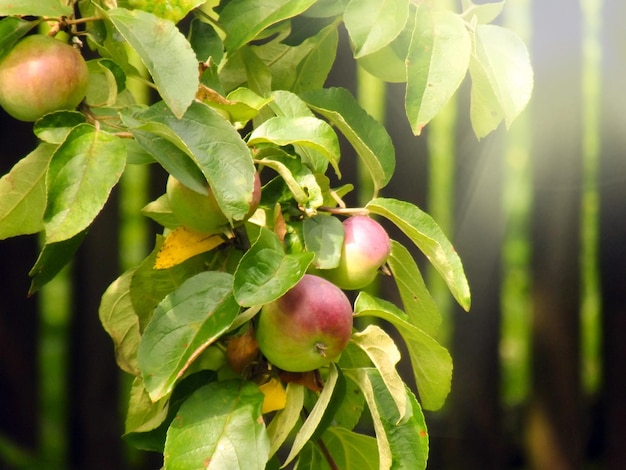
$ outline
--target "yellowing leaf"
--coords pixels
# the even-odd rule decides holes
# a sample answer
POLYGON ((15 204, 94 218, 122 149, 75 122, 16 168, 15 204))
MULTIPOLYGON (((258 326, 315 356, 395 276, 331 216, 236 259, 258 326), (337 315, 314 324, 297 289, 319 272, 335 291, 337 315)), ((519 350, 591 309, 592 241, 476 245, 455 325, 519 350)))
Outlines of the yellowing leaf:
POLYGON ((286 407, 287 396, 286 392, 280 380, 273 378, 267 382, 259 386, 259 388, 264 395, 264 399, 262 409, 263 414, 282 409, 286 407))
POLYGON ((184 226, 179 226, 168 235, 157 255, 155 263, 155 269, 166 269, 174 266, 198 254, 210 251, 226 241, 221 235, 203 233, 194 231, 184 226))

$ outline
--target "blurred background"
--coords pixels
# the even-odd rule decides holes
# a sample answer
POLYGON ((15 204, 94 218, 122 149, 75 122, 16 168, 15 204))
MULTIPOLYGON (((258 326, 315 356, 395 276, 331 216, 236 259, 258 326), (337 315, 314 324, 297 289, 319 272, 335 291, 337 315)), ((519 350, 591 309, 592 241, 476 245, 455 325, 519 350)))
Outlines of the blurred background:
MULTIPOLYGON (((404 87, 384 84, 355 68, 345 34, 328 84, 350 88, 369 112, 385 123, 396 145, 398 171, 383 195, 409 200, 432 215, 452 241, 462 258, 472 291, 472 310, 467 314, 455 305, 441 281, 419 260, 445 319, 438 339, 450 349, 455 365, 452 391, 443 410, 426 414, 431 436, 430 469, 472 470, 477 469, 623 469, 626 465, 626 129, 624 86, 626 82, 626 3, 597 0, 508 0, 498 22, 516 31, 529 47, 535 74, 535 88, 530 106, 508 131, 502 128, 479 142, 469 127, 469 83, 419 137, 412 136, 403 111, 404 87)), ((152 246, 155 228, 139 215, 140 207, 164 191, 164 175, 156 168, 131 168, 86 238, 72 265, 38 294, 28 299, 29 271, 38 256, 38 238, 28 237, 0 241, 0 469, 159 469, 161 457, 132 450, 121 440, 129 381, 115 366, 112 343, 100 325, 97 314, 100 297, 108 285, 124 270, 140 262, 152 246)), ((0 111, 0 175, 36 146, 30 125, 16 122, 0 111)), ((345 180, 358 178, 359 171, 348 152, 343 158, 345 180)), ((385 279, 379 288, 392 298, 397 294, 385 279)))

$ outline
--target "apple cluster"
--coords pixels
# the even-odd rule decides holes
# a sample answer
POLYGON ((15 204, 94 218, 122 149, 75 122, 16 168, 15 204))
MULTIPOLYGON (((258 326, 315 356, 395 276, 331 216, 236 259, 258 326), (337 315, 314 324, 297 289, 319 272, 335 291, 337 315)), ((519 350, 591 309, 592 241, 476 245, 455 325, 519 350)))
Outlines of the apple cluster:
MULTIPOLYGON (((315 370, 337 360, 348 343, 352 333, 353 317, 352 305, 344 291, 364 288, 372 282, 389 255, 391 246, 388 234, 378 222, 366 215, 352 215, 343 221, 344 236, 338 265, 330 269, 311 268, 295 286, 278 299, 263 306, 256 322, 256 346, 270 363, 282 370, 290 372, 305 372, 315 370)), ((205 193, 199 193, 187 187, 173 177, 168 178, 166 193, 171 210, 179 223, 193 230, 209 234, 219 233, 241 224, 254 213, 259 204, 261 196, 260 178, 257 173, 249 212, 244 220, 232 222, 226 218, 208 185, 205 193)), ((242 358, 240 350, 230 356, 233 361, 238 363, 242 358)), ((246 354, 247 360, 252 361, 254 354, 246 354)), ((236 369, 243 369, 240 363, 236 369)))
POLYGON ((262 307, 257 324, 257 338, 260 350, 270 362, 281 369, 291 372, 304 372, 316 369, 338 360, 352 334, 353 315, 351 303, 342 289, 349 290, 362 289, 373 281, 382 265, 386 262, 391 248, 389 236, 381 225, 370 217, 362 215, 353 215, 343 221, 344 237, 338 266, 330 269, 311 269, 316 274, 307 274, 289 291, 282 297, 262 307))

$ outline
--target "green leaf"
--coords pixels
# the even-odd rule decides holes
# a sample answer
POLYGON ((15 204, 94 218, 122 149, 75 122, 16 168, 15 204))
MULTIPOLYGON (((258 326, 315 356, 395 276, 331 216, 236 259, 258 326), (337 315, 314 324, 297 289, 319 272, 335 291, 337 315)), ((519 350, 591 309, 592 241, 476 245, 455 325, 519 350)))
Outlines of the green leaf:
POLYGON ((374 76, 379 78, 384 81, 395 83, 405 83, 407 80, 407 70, 406 61, 413 34, 415 27, 415 10, 418 5, 410 5, 409 15, 406 24, 395 39, 377 51, 361 57, 357 59, 357 63, 369 73, 374 76))
POLYGON ((160 195, 160 197, 144 206, 141 210, 142 214, 150 218, 164 227, 171 229, 176 229, 180 224, 172 212, 167 194, 160 195))
POLYGON ((341 256, 342 247, 344 238, 344 230, 342 222, 337 217, 322 215, 305 219, 303 223, 303 233, 306 250, 315 254, 313 262, 313 266, 320 269, 330 269, 338 266, 341 256))
POLYGON ((205 184, 194 179, 198 168, 208 183, 223 213, 230 219, 241 220, 247 215, 252 199, 255 169, 249 149, 234 127, 217 112, 205 104, 194 102, 183 117, 178 119, 169 111, 163 103, 157 103, 137 118, 147 124, 130 129, 136 137, 143 131, 149 132, 139 137, 142 144, 154 152, 156 159, 169 171, 182 183, 199 192, 205 191, 205 184), (173 148, 184 149, 186 157, 180 157, 182 152, 167 152, 173 148), (164 140, 168 145, 159 149, 164 140))
POLYGON ((404 340, 407 348, 421 401, 424 408, 430 410, 437 410, 444 404, 451 387, 452 369, 452 360, 447 350, 431 337, 415 326, 409 323, 406 315, 391 303, 371 296, 364 292, 360 292, 355 304, 355 316, 373 316, 390 322, 398 331, 404 340))
POLYGON ((206 2, 206 0, 161 0, 157 1, 145 0, 128 0, 129 5, 133 8, 139 8, 156 16, 167 19, 175 23, 177 23, 186 16, 190 11, 206 2))
POLYGON ((138 143, 136 139, 124 139, 126 147, 127 153, 127 164, 132 165, 144 165, 154 163, 155 159, 153 155, 149 153, 138 143))
POLYGON ((196 357, 228 329, 239 312, 239 307, 232 296, 232 276, 226 272, 208 271, 198 274, 186 280, 180 287, 165 297, 157 307, 151 320, 144 331, 137 353, 138 364, 144 378, 145 385, 153 402, 170 393, 176 381, 180 379, 196 357))
POLYGON ((181 406, 167 433, 164 455, 164 468, 168 470, 209 469, 264 469, 268 458, 269 448, 269 441, 261 413, 263 395, 254 383, 238 380, 230 380, 221 382, 214 382, 198 389, 181 406))
POLYGON ((290 90, 295 93, 300 93, 311 90, 322 88, 335 61, 338 43, 337 20, 322 29, 316 34, 295 45, 286 44, 285 41, 272 41, 261 46, 255 47, 255 52, 267 66, 271 74, 273 90, 290 90))
POLYGON ((219 18, 220 23, 227 33, 224 44, 227 51, 233 52, 257 37, 262 31, 275 24, 295 16, 306 11, 316 0, 274 0, 270 2, 260 2, 256 0, 232 0, 220 11, 219 18))
POLYGON ((462 0, 463 8, 462 16, 470 23, 476 22, 478 24, 483 24, 490 23, 499 16, 503 9, 505 3, 504 0, 499 2, 480 4, 476 4, 469 0, 462 0))
POLYGON ((262 226, 259 236, 248 251, 243 256, 234 274, 234 295, 240 305, 246 307, 268 303, 280 297, 297 283, 303 276, 314 255, 310 253, 285 254, 283 247, 278 238, 272 231, 262 226))
POLYGON ((478 25, 475 31, 473 52, 470 64, 470 73, 472 80, 470 118, 475 132, 478 138, 482 138, 497 127, 504 118, 507 129, 524 109, 530 99, 533 86, 533 73, 528 52, 524 43, 514 32, 496 25, 478 25))
POLYGON ((395 151, 391 139, 383 125, 370 116, 358 103, 348 90, 341 88, 331 88, 314 91, 304 94, 303 98, 311 108, 326 118, 339 129, 354 148, 368 171, 373 181, 376 193, 389 182, 395 169, 395 151))
POLYGON ((259 48, 246 45, 241 48, 232 54, 228 55, 225 64, 220 68, 219 75, 219 82, 224 90, 230 91, 242 86, 245 86, 261 96, 267 96, 272 88, 272 75, 266 64, 257 54, 259 48))
POLYGON ((366 399, 372 418, 377 440, 379 455, 379 469, 389 469, 424 470, 427 464, 428 452, 428 435, 423 415, 418 402, 408 389, 403 391, 406 396, 411 408, 410 418, 397 425, 398 413, 394 405, 394 401, 377 370, 373 369, 357 369, 352 371, 347 371, 361 387, 366 399))
POLYGON ((140 340, 139 320, 132 304, 130 293, 131 281, 136 269, 131 269, 123 274, 109 286, 103 294, 99 308, 99 317, 104 329, 112 339, 114 344, 116 360, 120 368, 132 375, 139 376, 140 371, 137 365, 137 351, 140 340))
MULTIPOLYGON (((348 377, 344 376, 345 384, 345 392, 341 402, 334 413, 333 420, 333 425, 339 426, 348 430, 355 428, 359 424, 365 405, 364 397, 358 385, 353 380, 348 377)), ((362 354, 365 354, 356 345, 352 344, 342 353, 341 360, 348 349, 357 350, 362 354)), ((338 363, 341 371, 343 367, 343 360, 338 363)), ((372 366, 368 362, 367 367, 372 366)))
POLYGON ((404 27, 409 17, 409 3, 405 0, 350 0, 344 13, 344 23, 353 45, 354 55, 357 59, 377 51, 391 42, 398 36, 404 27))
POLYGON ((470 292, 461 261, 454 248, 435 221, 427 214, 411 203, 389 198, 378 198, 369 202, 366 207, 373 213, 380 215, 388 219, 401 229, 426 256, 447 283, 448 287, 459 304, 467 311, 470 307, 470 292))
POLYGON ((288 187, 297 203, 304 208, 309 209, 313 212, 324 203, 322 191, 315 176, 309 168, 305 166, 301 160, 285 153, 280 149, 271 148, 269 149, 261 149, 257 154, 258 162, 264 166, 271 168, 280 175, 288 187))
POLYGON ((398 412, 398 424, 406 419, 407 405, 404 382, 397 371, 396 366, 400 360, 401 356, 399 351, 394 341, 383 329, 376 325, 368 325, 363 331, 353 333, 351 340, 366 353, 374 365, 378 370, 384 382, 395 402, 398 412))
MULTIPOLYGON (((16 17, 11 16, 0 19, 0 61, 4 57, 23 36, 38 25, 40 21, 28 21, 16 17)), ((4 0, 0 0, 0 4, 1 6, 4 0)))
POLYGON ((298 454, 314 434, 324 415, 333 395, 334 388, 338 381, 339 375, 337 368, 333 362, 329 367, 329 373, 321 393, 306 420, 294 438, 293 443, 288 456, 283 464, 283 467, 288 465, 298 454))
MULTIPOLYGON (((425 420, 421 406, 414 395, 407 387, 406 391, 412 411, 412 415, 410 419, 401 426, 393 426, 391 420, 387 421, 387 435, 391 444, 394 460, 394 468, 410 470, 415 469, 426 469, 429 452, 429 436, 425 420)), ((383 401, 382 394, 377 394, 376 397, 381 404, 383 401)), ((388 403, 391 397, 387 396, 384 398, 388 403)), ((376 385, 378 390, 380 385, 376 385)))
POLYGON ((170 174, 188 187, 198 192, 206 190, 206 180, 194 159, 189 148, 185 144, 181 137, 176 134, 167 124, 159 122, 141 120, 123 116, 123 120, 136 141, 147 152, 170 174))
POLYGON ((53 17, 70 16, 73 9, 61 0, 0 0, 0 16, 48 16, 53 17))
POLYGON ((319 0, 301 15, 304 19, 311 18, 323 18, 339 16, 343 13, 349 0, 319 0))
POLYGON ((48 174, 48 205, 44 219, 47 244, 63 241, 71 238, 88 227, 104 206, 112 189, 117 183, 125 167, 126 147, 120 138, 99 130, 88 124, 80 124, 69 133, 65 141, 53 155, 48 174))
MULTIPOLYGON (((300 97, 293 93, 285 90, 276 90, 271 93, 273 100, 269 105, 276 115, 290 118, 305 117, 314 117, 314 114, 304 101, 300 97)), ((326 172, 328 165, 328 161, 321 153, 310 147, 294 145, 296 152, 301 158, 302 162, 308 166, 315 173, 322 174, 326 172)))
POLYGON ((357 63, 369 73, 374 76, 391 83, 403 83, 407 81, 407 70, 406 61, 414 29, 414 15, 410 15, 409 21, 399 35, 392 42, 375 52, 359 58, 357 63))
MULTIPOLYGON (((294 48, 307 48, 307 54, 300 60, 295 68, 295 74, 290 75, 295 79, 290 89, 297 93, 323 88, 323 87, 335 61, 339 38, 337 27, 335 24, 331 24, 322 30, 315 36, 304 41, 301 45, 294 48)), ((270 66, 271 71, 275 70, 270 66)))
POLYGON ((344 399, 347 391, 346 384, 347 384, 346 379, 340 368, 335 365, 338 375, 336 383, 334 384, 331 398, 325 406, 324 413, 322 417, 319 421, 313 435, 307 440, 312 441, 317 440, 326 430, 331 425, 336 424, 335 417, 338 411, 344 403, 344 399))
POLYGON ((29 291, 29 295, 33 294, 50 281, 69 263, 80 246, 88 231, 84 230, 71 238, 66 240, 49 244, 45 244, 41 251, 35 264, 31 269, 29 275, 32 279, 29 291))
POLYGON ((60 144, 64 142, 71 131, 75 127, 86 122, 85 114, 77 111, 60 111, 47 114, 35 122, 33 129, 34 134, 40 139, 46 142, 56 144, 60 144))
POLYGON ((397 241, 391 240, 391 252, 387 262, 395 281, 406 313, 410 322, 431 336, 435 336, 441 322, 441 316, 438 308, 426 286, 418 267, 413 257, 407 249, 397 241))
POLYGON ((180 407, 195 391, 204 386, 217 380, 217 375, 214 371, 205 370, 188 375, 177 384, 171 395, 153 402, 144 386, 142 377, 136 377, 132 385, 125 424, 125 433, 122 437, 134 447, 141 449, 163 453, 168 429, 180 407))
POLYGON ((203 21, 196 17, 192 19, 190 24, 189 41, 194 51, 199 62, 207 63, 208 62, 219 64, 221 61, 224 53, 222 40, 213 26, 203 21))
POLYGON ((15 164, 11 170, 0 179, 0 240, 20 235, 35 233, 43 229, 43 218, 47 203, 46 188, 46 176, 49 163, 57 147, 53 145, 42 143, 32 152, 15 164))
MULTIPOLYGON (((141 376, 137 376, 133 380, 130 391, 130 395, 127 414, 125 422, 125 430, 127 434, 132 433, 145 433, 155 429, 161 425, 167 418, 169 406, 169 397, 153 402, 146 390, 141 376)), ((143 445, 139 448, 146 448, 143 445)))
POLYGON ((92 107, 97 107, 114 106, 117 100, 118 95, 125 87, 125 82, 126 78, 122 69, 114 62, 109 59, 95 59, 87 62, 89 73, 89 78, 87 91, 85 102, 92 107))
POLYGON ((303 100, 298 95, 286 90, 276 90, 271 93, 272 100, 269 105, 276 115, 293 118, 302 117, 314 117, 314 114, 303 100))
POLYGON ((426 124, 441 110, 458 88, 466 75, 470 59, 471 39, 463 20, 458 14, 447 10, 432 10, 423 3, 418 7, 414 32, 407 58, 407 84, 405 106, 408 119, 414 134, 419 135, 426 124))
POLYGON ((266 106, 271 100, 271 98, 264 98, 247 88, 241 87, 232 91, 225 97, 222 96, 211 90, 205 90, 202 101, 209 106, 215 109, 221 110, 229 116, 229 120, 238 128, 242 127, 250 120, 257 116, 260 110, 266 106))
MULTIPOLYGON (((334 426, 328 429, 322 437, 324 445, 332 457, 336 467, 342 470, 379 470, 379 458, 376 438, 369 436, 363 435, 338 426, 334 426)), ((327 458, 316 443, 310 442, 300 454, 297 468, 308 468, 318 470, 331 470, 327 458)))
POLYGON ((302 408, 304 403, 304 386, 292 382, 287 384, 286 391, 287 396, 285 409, 279 410, 268 425, 267 430, 270 441, 270 445, 269 456, 273 456, 286 440, 293 429, 300 420, 302 408))
POLYGON ((190 45, 174 24, 170 21, 155 16, 141 10, 130 11, 122 8, 108 10, 107 15, 121 35, 136 51, 152 77, 163 99, 177 118, 182 117, 194 98, 199 85, 198 64, 195 54, 190 45))
POLYGON ((339 141, 332 127, 326 122, 314 117, 305 117, 293 118, 278 116, 266 120, 250 134, 248 144, 252 146, 264 143, 272 143, 279 146, 294 145, 299 145, 312 148, 324 155, 334 168, 337 175, 341 176, 338 166, 340 155, 339 141))

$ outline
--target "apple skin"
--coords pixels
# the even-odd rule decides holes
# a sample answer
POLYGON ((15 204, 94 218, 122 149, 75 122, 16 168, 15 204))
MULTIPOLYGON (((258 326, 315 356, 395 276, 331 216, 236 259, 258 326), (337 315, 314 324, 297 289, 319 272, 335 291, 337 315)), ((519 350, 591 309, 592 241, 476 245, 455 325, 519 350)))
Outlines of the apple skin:
POLYGON ((347 345, 352 333, 353 317, 353 310, 349 300, 342 290, 330 282, 318 276, 306 274, 297 284, 280 298, 264 306, 259 314, 256 329, 256 336, 261 352, 271 364, 287 372, 308 372, 337 361, 347 345))
POLYGON ((360 215, 355 215, 344 220, 344 240, 339 265, 335 268, 324 270, 319 270, 320 275, 332 282, 342 289, 353 290, 364 288, 374 280, 380 268, 388 258, 391 248, 390 238, 384 228, 376 221, 368 216, 360 215))
MULTIPOLYGON (((166 191, 173 214, 181 224, 195 231, 214 234, 222 232, 230 226, 228 219, 223 213, 209 187, 206 194, 201 194, 189 188, 170 175, 167 182, 166 191)), ((235 225, 239 224, 248 219, 256 210, 260 202, 261 194, 260 178, 256 172, 250 209, 243 221, 235 221, 235 225)))
POLYGON ((88 68, 79 51, 73 47, 49 36, 41 35, 31 35, 21 40, 0 63, 0 105, 9 114, 20 121, 33 122, 45 114, 59 110, 74 109, 86 95, 88 82, 88 68))

